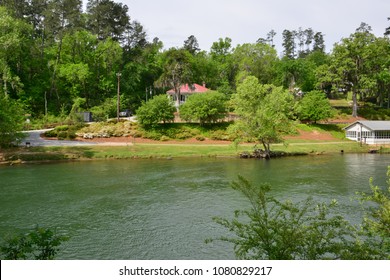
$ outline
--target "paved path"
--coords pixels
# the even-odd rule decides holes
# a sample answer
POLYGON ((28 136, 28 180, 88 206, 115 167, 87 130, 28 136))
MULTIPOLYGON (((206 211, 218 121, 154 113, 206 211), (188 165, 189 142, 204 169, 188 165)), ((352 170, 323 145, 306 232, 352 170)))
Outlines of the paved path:
POLYGON ((46 140, 39 136, 46 131, 50 131, 50 128, 45 130, 24 131, 27 135, 27 136, 21 143, 22 146, 25 146, 28 141, 32 147, 37 146, 86 146, 95 145, 98 143, 90 142, 86 143, 86 142, 79 141, 57 140, 46 140))

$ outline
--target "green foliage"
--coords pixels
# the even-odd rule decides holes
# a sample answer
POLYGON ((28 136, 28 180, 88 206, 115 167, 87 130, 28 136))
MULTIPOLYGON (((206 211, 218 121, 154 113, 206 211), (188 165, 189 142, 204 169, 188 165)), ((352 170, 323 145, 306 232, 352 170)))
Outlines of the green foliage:
POLYGON ((165 123, 168 122, 172 122, 174 119, 174 114, 176 110, 175 108, 166 95, 160 95, 154 97, 154 98, 145 103, 138 109, 136 113, 138 122, 142 126, 147 127, 151 127, 155 126, 161 122, 165 123))
POLYGON ((249 75, 252 75, 258 78, 261 83, 270 84, 274 75, 275 65, 277 61, 277 54, 276 49, 267 44, 258 43, 256 44, 248 44, 238 45, 235 49, 233 55, 234 63, 236 64, 236 68, 241 72, 245 72, 249 75))
POLYGON ((366 105, 359 108, 359 115, 367 119, 372 120, 390 120, 390 109, 387 109, 379 108, 372 106, 368 106, 366 105))
POLYGON ((0 247, 1 259, 14 260, 24 260, 28 259, 41 260, 50 260, 54 259, 57 253, 62 242, 63 242, 69 239, 64 236, 59 236, 54 230, 38 227, 26 234, 19 234, 9 238, 5 239, 2 243, 0 247))
POLYGON ((92 107, 89 111, 93 112, 92 113, 93 119, 95 121, 105 121, 109 118, 111 117, 115 117, 117 113, 117 98, 107 98, 101 105, 92 107))
POLYGON ((19 73, 21 68, 20 61, 25 55, 26 48, 29 43, 29 35, 31 27, 21 20, 17 19, 12 16, 12 13, 0 5, 0 95, 7 95, 11 93, 21 93, 23 85, 21 81, 19 73))
POLYGON ((180 107, 180 117, 187 121, 199 121, 201 125, 207 123, 211 123, 216 122, 221 119, 225 117, 227 112, 226 101, 226 97, 224 94, 217 92, 208 92, 203 94, 195 94, 189 97, 187 101, 180 107))
POLYGON ((213 218, 217 223, 225 227, 235 235, 231 237, 223 237, 218 240, 233 243, 237 259, 270 259, 276 260, 307 259, 311 260, 322 259, 341 259, 348 256, 350 249, 355 247, 354 236, 349 223, 342 217, 336 214, 337 204, 334 200, 328 204, 324 203, 316 204, 311 198, 298 202, 287 201, 281 202, 269 194, 271 188, 267 185, 255 186, 241 176, 231 185, 234 189, 239 191, 250 201, 250 210, 235 210, 235 217, 231 220, 219 217, 213 218))
POLYGON ((371 237, 368 241, 370 249, 383 258, 390 259, 390 167, 389 165, 387 174, 388 180, 387 179, 388 186, 386 190, 377 186, 374 186, 372 177, 370 180, 371 193, 360 193, 360 199, 363 203, 367 203, 370 205, 364 218, 362 230, 362 235, 371 237))
POLYGON ((162 56, 164 66, 162 75, 160 77, 158 83, 164 86, 167 86, 173 88, 175 92, 175 98, 177 107, 179 104, 179 97, 181 84, 190 83, 193 78, 192 68, 193 60, 193 56, 187 50, 183 49, 179 49, 171 48, 163 54, 163 58, 162 56))
POLYGON ((296 111, 300 120, 307 121, 311 121, 315 123, 320 120, 324 120, 333 116, 332 108, 328 100, 323 92, 319 91, 311 91, 303 96, 303 98, 298 102, 296 111))
MULTIPOLYGON (((363 24, 353 35, 340 41, 329 55, 324 53, 323 34, 310 29, 286 30, 283 34, 285 58, 279 59, 272 42, 276 31, 271 31, 267 40, 260 40, 255 44, 246 43, 233 48, 231 39, 227 37, 214 42, 209 52, 199 50, 196 38, 191 35, 185 43, 185 47, 162 50, 163 44, 157 37, 149 43, 147 34, 139 22, 131 22, 126 5, 112 1, 87 1, 87 9, 83 14, 81 1, 0 1, 0 92, 18 101, 36 118, 42 116, 58 117, 62 108, 66 115, 71 110, 74 99, 85 98, 85 109, 93 112, 97 121, 116 115, 107 101, 115 97, 118 83, 116 73, 121 72, 120 86, 122 107, 135 111, 146 98, 145 89, 154 95, 164 93, 173 87, 178 106, 180 85, 187 83, 207 83, 208 87, 228 95, 235 93, 237 83, 250 75, 257 77, 261 83, 272 84, 293 90, 298 88, 305 92, 318 88, 330 95, 338 93, 339 89, 352 92, 357 110, 357 95, 363 100, 370 99, 381 107, 390 106, 389 37, 378 38, 373 35, 369 26, 363 24)), ((373 118, 383 118, 383 114, 372 114, 373 118)), ((53 125, 42 120, 42 126, 53 125)))
POLYGON ((137 136, 137 124, 132 122, 126 121, 121 121, 119 122, 115 121, 91 123, 91 124, 80 129, 77 132, 78 135, 88 134, 94 137, 110 137, 133 136, 137 136))
POLYGON ((264 147, 265 151, 269 155, 271 143, 281 142, 283 134, 290 132, 292 128, 292 123, 290 119, 293 109, 293 96, 280 87, 276 87, 272 85, 261 85, 256 77, 249 76, 237 87, 237 93, 233 95, 232 100, 235 107, 235 111, 240 118, 237 120, 235 125, 238 131, 241 131, 245 138, 253 138, 260 142, 264 147))
POLYGON ((74 140, 76 137, 76 132, 82 128, 83 128, 84 125, 81 123, 74 125, 64 125, 58 126, 52 130, 45 132, 45 136, 48 137, 52 137, 60 139, 58 140, 63 140, 65 139, 70 140, 74 140))
POLYGON ((22 130, 24 118, 23 114, 23 110, 21 108, 16 102, 9 98, 2 96, 0 92, 0 147, 8 147, 13 145, 20 141, 23 135, 20 131, 22 130))

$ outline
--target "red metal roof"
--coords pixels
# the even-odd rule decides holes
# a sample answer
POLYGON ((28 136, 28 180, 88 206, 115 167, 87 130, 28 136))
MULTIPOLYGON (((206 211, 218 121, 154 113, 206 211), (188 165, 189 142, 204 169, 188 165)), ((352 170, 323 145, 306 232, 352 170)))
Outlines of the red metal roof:
MULTIPOLYGON (((180 93, 182 94, 203 93, 209 91, 209 89, 204 86, 198 85, 200 84, 194 84, 190 85, 188 84, 184 84, 186 85, 182 85, 180 89, 180 93)), ((173 94, 175 93, 174 89, 172 89, 166 92, 169 94, 173 94)))

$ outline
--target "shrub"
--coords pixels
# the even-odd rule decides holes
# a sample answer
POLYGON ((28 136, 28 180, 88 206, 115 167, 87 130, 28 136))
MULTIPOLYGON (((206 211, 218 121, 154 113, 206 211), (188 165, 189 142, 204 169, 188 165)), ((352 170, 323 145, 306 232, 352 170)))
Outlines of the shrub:
POLYGON ((62 242, 67 241, 69 237, 57 235, 55 231, 48 229, 37 227, 33 230, 26 234, 19 234, 9 238, 6 238, 4 242, 0 245, 0 251, 2 256, 1 259, 14 260, 24 260, 28 259, 43 260, 52 260, 56 255, 62 242))
POLYGON ((306 94, 305 94, 303 98, 298 102, 297 107, 297 111, 299 119, 303 121, 311 121, 315 123, 318 121, 323 120, 329 118, 333 116, 333 111, 328 99, 324 93, 320 91, 312 91, 306 94))
POLYGON ((68 132, 66 131, 60 131, 57 133, 57 137, 59 140, 63 140, 67 138, 68 134, 68 132))
POLYGON ((216 122, 221 119, 225 117, 227 113, 226 98, 224 94, 217 92, 211 92, 211 91, 204 94, 195 94, 189 97, 187 101, 180 107, 180 117, 187 121, 199 121, 201 125, 207 123, 211 123, 216 122))
POLYGON ((170 140, 170 138, 164 135, 160 138, 160 141, 166 141, 170 140))
POLYGON ((171 101, 164 95, 159 95, 150 100, 142 105, 142 106, 138 108, 136 116, 138 121, 141 126, 146 127, 154 127, 161 122, 165 123, 174 121, 174 113, 176 110, 171 101))
POLYGON ((235 254, 239 259, 272 259, 277 260, 302 259, 340 259, 352 257, 349 252, 357 250, 359 246, 354 240, 354 231, 347 221, 332 210, 338 206, 334 200, 328 204, 322 203, 317 205, 311 198, 295 203, 288 201, 279 201, 269 194, 271 188, 267 185, 255 186, 240 176, 237 181, 233 182, 232 187, 242 193, 250 202, 250 210, 237 210, 233 220, 217 217, 213 219, 236 236, 221 237, 219 240, 226 241, 234 244, 235 254))
POLYGON ((22 135, 21 131, 23 126, 23 112, 21 107, 16 102, 9 98, 5 97, 4 98, 0 92, 0 147, 6 147, 11 146, 22 139, 22 135))
POLYGON ((210 138, 214 140, 231 140, 232 138, 227 131, 221 130, 217 130, 210 133, 210 138))

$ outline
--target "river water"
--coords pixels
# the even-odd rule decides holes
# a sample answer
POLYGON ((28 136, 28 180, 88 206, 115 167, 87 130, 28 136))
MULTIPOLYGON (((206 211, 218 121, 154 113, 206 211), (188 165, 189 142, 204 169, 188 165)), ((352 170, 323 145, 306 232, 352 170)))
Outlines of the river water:
POLYGON ((369 191, 369 178, 373 176, 375 185, 386 186, 386 173, 390 160, 390 155, 346 154, 345 155, 292 157, 267 161, 261 160, 245 160, 229 158, 193 158, 166 160, 120 160, 10 166, 0 168, 0 236, 31 229, 36 225, 53 228, 71 238, 62 245, 57 258, 64 259, 234 259, 233 245, 220 242, 205 244, 203 240, 227 235, 226 229, 211 221, 214 216, 231 217, 235 209, 244 209, 249 205, 241 194, 233 190, 228 184, 240 175, 255 183, 269 183, 272 187, 272 194, 281 199, 300 200, 312 195, 318 201, 338 200, 342 214, 352 221, 359 222, 361 218, 360 205, 352 199, 357 191, 369 191))

